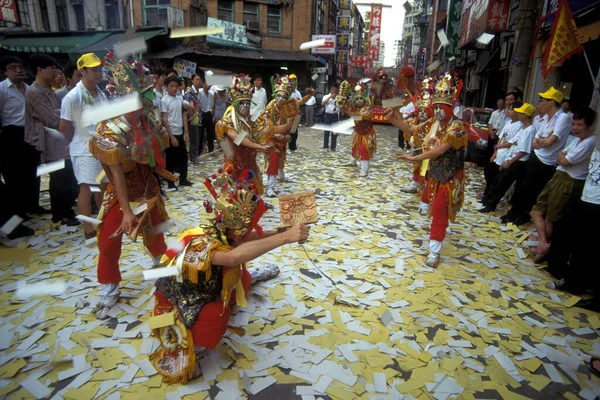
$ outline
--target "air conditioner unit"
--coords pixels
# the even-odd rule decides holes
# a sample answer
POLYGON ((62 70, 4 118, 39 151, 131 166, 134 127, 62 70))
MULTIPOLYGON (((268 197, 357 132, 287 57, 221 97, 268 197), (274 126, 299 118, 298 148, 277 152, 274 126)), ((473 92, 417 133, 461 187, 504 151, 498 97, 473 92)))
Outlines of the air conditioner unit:
POLYGON ((69 3, 72 5, 81 5, 83 0, 69 0, 69 3))
POLYGON ((246 29, 249 31, 254 31, 259 32, 260 30, 260 21, 246 21, 246 29))

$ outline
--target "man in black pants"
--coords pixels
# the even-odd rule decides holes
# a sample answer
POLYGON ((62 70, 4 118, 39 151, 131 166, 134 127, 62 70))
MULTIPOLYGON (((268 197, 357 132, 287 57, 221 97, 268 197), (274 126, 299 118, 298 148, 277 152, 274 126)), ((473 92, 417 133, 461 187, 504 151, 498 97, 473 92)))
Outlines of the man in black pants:
POLYGON ((199 143, 200 149, 199 154, 200 154, 203 146, 204 138, 206 137, 207 144, 209 153, 214 151, 215 131, 215 120, 214 122, 215 104, 214 93, 210 92, 206 79, 202 83, 202 88, 199 92, 199 107, 201 114, 202 125, 200 128, 200 136, 199 143))
POLYGON ((13 56, 5 56, 0 62, 0 66, 7 78, 0 85, 0 107, 2 130, 0 137, 0 164, 7 191, 11 196, 10 212, 25 218, 28 214, 44 214, 48 211, 39 206, 39 181, 35 175, 37 167, 37 153, 33 147, 24 142, 24 134, 25 94, 29 86, 23 82, 25 75, 24 65, 20 58, 13 56))
MULTIPOLYGON (((59 133, 60 118, 59 114, 61 103, 59 97, 52 88, 57 60, 45 54, 33 54, 29 60, 30 68, 35 74, 35 81, 27 91, 25 97, 25 129, 24 140, 35 150, 38 163, 43 158, 45 163, 58 161, 65 159, 66 150, 68 143, 66 137, 59 133), (55 129, 54 133, 46 132, 45 128, 55 129)), ((73 187, 76 181, 71 161, 67 159, 65 163, 65 168, 50 173, 49 187, 52 216, 52 222, 75 227, 81 222, 75 218, 75 214, 72 208, 73 202, 73 187)), ((35 179, 35 171, 32 171, 32 179, 35 179)))

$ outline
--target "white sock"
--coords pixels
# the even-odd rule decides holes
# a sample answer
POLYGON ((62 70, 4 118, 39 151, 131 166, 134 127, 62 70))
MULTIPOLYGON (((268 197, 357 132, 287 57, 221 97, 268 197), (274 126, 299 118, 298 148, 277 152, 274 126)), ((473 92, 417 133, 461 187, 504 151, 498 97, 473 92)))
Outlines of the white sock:
POLYGON ((278 177, 281 179, 285 179, 285 173, 284 169, 278 169, 278 177))
POLYGON ((269 175, 268 177, 267 184, 267 188, 270 189, 275 189, 277 176, 275 175, 269 175))
POLYGON ((163 255, 160 255, 152 258, 153 262, 153 266, 159 266, 161 265, 160 261, 163 255))
POLYGON ((356 165, 357 161, 357 159, 353 158, 355 157, 350 156, 350 163, 356 165))
POLYGON ((101 284, 100 290, 99 293, 101 296, 110 296, 115 295, 118 293, 119 289, 119 284, 117 283, 109 283, 107 284, 101 284))
POLYGON ((410 186, 411 189, 418 189, 418 183, 416 181, 412 180, 410 186))
POLYGON ((367 161, 362 160, 361 163, 361 168, 364 173, 368 172, 369 167, 369 163, 368 159, 367 161))
POLYGON ((430 240, 429 247, 430 252, 432 253, 439 254, 441 250, 442 246, 442 242, 434 240, 430 240))

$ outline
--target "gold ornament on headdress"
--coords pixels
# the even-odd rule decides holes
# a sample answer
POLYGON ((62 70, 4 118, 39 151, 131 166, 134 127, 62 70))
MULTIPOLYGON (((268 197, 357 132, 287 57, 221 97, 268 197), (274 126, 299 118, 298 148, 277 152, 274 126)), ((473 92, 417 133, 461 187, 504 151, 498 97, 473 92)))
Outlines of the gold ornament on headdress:
POLYGON ((122 60, 117 60, 111 51, 105 57, 103 61, 103 67, 111 73, 114 83, 116 92, 120 96, 137 92, 142 93, 153 88, 153 79, 148 65, 136 55, 130 55, 122 60))
POLYGON ((280 76, 278 75, 273 76, 275 77, 271 77, 271 83, 273 91, 273 94, 277 92, 284 92, 288 94, 288 97, 295 90, 294 85, 287 75, 280 76))
POLYGON ((447 74, 439 80, 435 85, 432 101, 433 104, 438 103, 442 103, 447 104, 452 106, 458 97, 462 88, 462 82, 456 75, 447 74))
POLYGON ((233 82, 232 86, 228 88, 229 92, 229 95, 233 103, 236 104, 242 101, 252 101, 252 91, 253 87, 250 76, 243 74, 234 75, 233 82))
POLYGON ((434 79, 431 77, 425 77, 420 83, 420 89, 417 100, 415 103, 415 108, 427 107, 431 105, 432 99, 432 93, 434 85, 434 79))
POLYGON ((340 108, 344 108, 346 106, 349 99, 351 95, 352 88, 351 83, 345 80, 339 86, 339 92, 336 97, 336 103, 340 108))

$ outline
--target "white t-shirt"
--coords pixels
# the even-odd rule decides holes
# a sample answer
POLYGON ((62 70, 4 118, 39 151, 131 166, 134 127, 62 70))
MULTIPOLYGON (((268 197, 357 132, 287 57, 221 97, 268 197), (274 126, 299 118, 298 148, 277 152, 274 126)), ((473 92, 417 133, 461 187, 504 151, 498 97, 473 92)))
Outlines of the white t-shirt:
POLYGON ((600 141, 598 141, 596 146, 593 151, 589 164, 588 173, 585 184, 582 196, 582 200, 589 203, 600 205, 600 141))
POLYGON ((553 117, 540 126, 536 133, 535 137, 540 138, 547 138, 552 135, 558 138, 556 142, 551 146, 544 148, 534 150, 536 155, 544 164, 552 166, 557 164, 557 157, 559 152, 563 150, 571 130, 572 122, 570 117, 561 110, 559 110, 553 117))
POLYGON ((183 135, 183 96, 172 96, 168 94, 163 97, 162 102, 162 113, 167 113, 168 121, 170 127, 173 135, 183 135))
POLYGON ((302 96, 300 92, 296 89, 295 89, 293 93, 292 93, 290 97, 291 99, 300 100, 302 99, 302 96))
POLYGON ((89 91, 84 87, 81 81, 63 98, 61 106, 61 113, 60 118, 73 123, 74 135, 70 145, 70 155, 77 156, 91 155, 88 145, 89 140, 96 131, 98 120, 87 127, 79 126, 82 112, 89 107, 92 107, 107 101, 106 97, 102 92, 99 87, 96 87, 97 98, 93 98, 89 91))
POLYGON ((165 95, 165 92, 162 90, 160 91, 155 88, 154 87, 153 91, 155 95, 154 102, 155 105, 158 109, 159 113, 161 112, 162 108, 162 99, 165 95))
MULTIPOLYGON (((506 109, 502 110, 497 110, 493 111, 489 121, 489 125, 492 125, 494 129, 498 129, 498 132, 502 131, 505 122, 504 122, 507 118, 506 113, 506 109)), ((507 120, 506 123, 510 122, 510 119, 507 120)))
POLYGON ((537 114, 534 118, 532 122, 533 126, 535 126, 537 132, 543 124, 545 124, 547 120, 547 116, 545 113, 542 117, 540 114, 537 114))
POLYGON ((311 96, 307 101, 305 104, 307 106, 314 106, 316 104, 316 100, 314 96, 311 96))
MULTIPOLYGON (((520 121, 513 122, 509 121, 498 135, 498 137, 501 143, 504 142, 512 143, 511 139, 518 131, 522 129, 522 122, 520 121)), ((495 163, 500 166, 506 160, 506 156, 510 149, 508 148, 501 148, 496 151, 496 156, 495 163)))
POLYGON ((519 153, 522 152, 527 153, 517 161, 524 162, 528 160, 532 150, 532 144, 535 134, 535 129, 532 125, 524 129, 522 128, 515 133, 511 139, 511 146, 508 153, 506 154, 505 161, 509 161, 510 160, 519 153))
POLYGON ((404 106, 399 109, 400 113, 402 113, 404 118, 406 118, 411 117, 415 110, 415 107, 413 103, 411 101, 410 103, 405 106, 404 106))
POLYGON ((252 98, 252 102, 250 108, 251 119, 256 120, 261 112, 265 109, 267 102, 267 93, 264 87, 262 87, 259 89, 255 88, 252 98))
POLYGON ((556 169, 565 172, 572 178, 578 180, 585 180, 588 174, 588 168, 592 153, 596 145, 597 140, 597 136, 594 135, 583 140, 577 139, 571 142, 571 143, 566 149, 567 152, 566 159, 572 165, 567 167, 559 166, 556 169))
POLYGON ((325 112, 331 114, 337 114, 339 110, 336 103, 336 100, 332 98, 331 94, 327 94, 323 99, 323 101, 326 101, 325 112))

